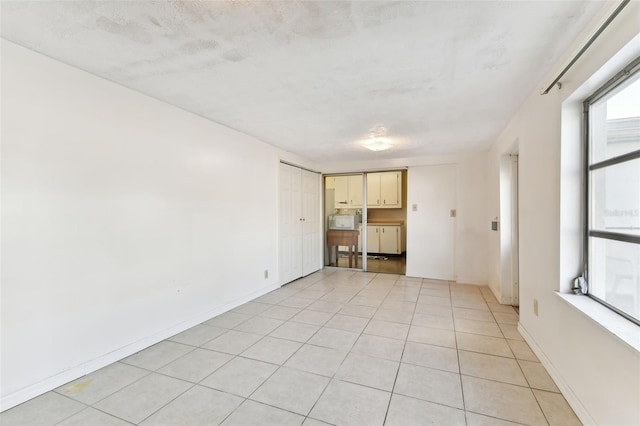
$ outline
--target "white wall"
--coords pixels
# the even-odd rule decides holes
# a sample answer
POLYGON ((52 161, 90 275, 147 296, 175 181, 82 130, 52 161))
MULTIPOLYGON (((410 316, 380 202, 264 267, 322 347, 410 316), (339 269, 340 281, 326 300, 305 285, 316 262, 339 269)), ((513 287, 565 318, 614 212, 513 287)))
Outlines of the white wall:
POLYGON ((455 164, 410 167, 408 171, 408 177, 412 183, 408 187, 406 202, 412 206, 407 213, 407 227, 411 231, 407 234, 406 275, 412 277, 419 277, 455 281, 457 277, 455 270, 456 227, 457 217, 451 217, 451 210, 457 209, 456 182, 457 168, 455 164))
POLYGON ((2 341, 2 410, 125 356, 277 286, 278 150, 257 140, 17 46, 2 41, 2 341), (263 269, 270 269, 269 280, 264 280, 263 269))
MULTIPOLYGON (((407 167, 451 164, 456 165, 456 204, 457 212, 455 238, 455 272, 458 282, 485 285, 489 282, 489 261, 487 249, 490 225, 487 213, 487 181, 486 152, 454 156, 440 156, 392 159, 393 160, 375 160, 363 162, 353 162, 322 164, 317 165, 325 173, 335 173, 399 169, 407 167)), ((428 241, 422 241, 423 247, 419 247, 421 253, 429 253, 427 245, 433 245, 428 241)), ((410 192, 411 184, 421 185, 421 182, 413 182, 409 178, 407 184, 410 192)), ((406 262, 411 262, 413 258, 409 255, 406 262)), ((407 270, 412 270, 411 265, 407 264, 407 270)), ((408 228, 406 232, 410 233, 412 229, 408 228)))
MULTIPOLYGON (((640 425, 640 353, 562 300, 554 292, 569 290, 571 279, 580 271, 580 212, 580 169, 578 165, 580 152, 579 104, 581 100, 640 52, 640 2, 632 2, 564 78, 561 91, 555 88, 547 96, 541 96, 537 90, 530 95, 492 147, 488 157, 489 216, 500 216, 500 162, 503 155, 509 153, 514 141, 518 141, 520 176, 520 329, 552 375, 582 421, 588 424, 617 425, 640 425), (614 67, 609 60, 635 37, 633 44, 626 47, 625 58, 616 58, 614 67), (534 299, 539 301, 539 315, 534 315, 532 308, 534 299), (591 78, 598 74, 597 82, 591 78)), ((491 287, 501 292, 500 264, 501 260, 499 236, 492 236, 490 240, 490 265, 491 287)), ((567 60, 575 51, 567 53, 567 60)))

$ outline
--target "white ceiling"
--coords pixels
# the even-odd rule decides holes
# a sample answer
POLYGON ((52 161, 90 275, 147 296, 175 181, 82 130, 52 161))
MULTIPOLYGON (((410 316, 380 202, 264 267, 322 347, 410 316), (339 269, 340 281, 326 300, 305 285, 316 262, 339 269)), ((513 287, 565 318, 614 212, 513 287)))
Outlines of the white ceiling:
POLYGON ((237 1, 49 1, 2 1, 2 37, 82 69, 200 115, 317 162, 396 158, 486 150, 528 94, 540 86, 545 75, 589 22, 602 10, 603 1, 294 1, 237 1), (398 144, 387 152, 369 152, 357 144, 375 125, 383 125, 398 144))

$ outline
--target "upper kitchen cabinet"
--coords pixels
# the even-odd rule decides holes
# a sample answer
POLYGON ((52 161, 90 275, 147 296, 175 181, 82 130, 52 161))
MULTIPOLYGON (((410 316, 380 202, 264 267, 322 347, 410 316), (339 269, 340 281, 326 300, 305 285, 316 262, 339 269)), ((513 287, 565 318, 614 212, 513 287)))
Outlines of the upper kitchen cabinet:
POLYGON ((335 192, 335 208, 362 208, 363 179, 363 175, 352 175, 348 176, 335 176, 333 181, 335 192))
POLYGON ((370 208, 402 208, 402 171, 391 172, 367 173, 367 206, 370 208))

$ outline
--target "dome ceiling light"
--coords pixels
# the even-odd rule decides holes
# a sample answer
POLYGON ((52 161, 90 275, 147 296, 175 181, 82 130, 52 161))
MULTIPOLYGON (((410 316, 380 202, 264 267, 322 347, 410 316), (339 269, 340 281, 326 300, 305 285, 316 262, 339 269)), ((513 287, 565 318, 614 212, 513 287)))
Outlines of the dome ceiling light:
POLYGON ((369 130, 368 138, 362 141, 361 144, 366 148, 373 151, 381 151, 386 150, 390 148, 394 145, 394 141, 387 137, 388 129, 382 125, 377 125, 369 130))

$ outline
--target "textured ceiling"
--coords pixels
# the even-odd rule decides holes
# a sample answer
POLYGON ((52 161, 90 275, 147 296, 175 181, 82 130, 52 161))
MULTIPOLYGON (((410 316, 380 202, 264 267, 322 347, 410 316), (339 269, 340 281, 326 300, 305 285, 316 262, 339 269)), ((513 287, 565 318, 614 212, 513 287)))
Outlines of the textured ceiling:
POLYGON ((2 1, 2 37, 24 46, 248 134, 266 142, 318 162, 407 157, 464 152, 487 149, 527 95, 532 91, 592 18, 599 13, 604 3, 599 1, 399 1, 243 1, 36 1, 2 1), (376 125, 384 125, 397 146, 385 152, 368 152, 357 143, 376 125))

